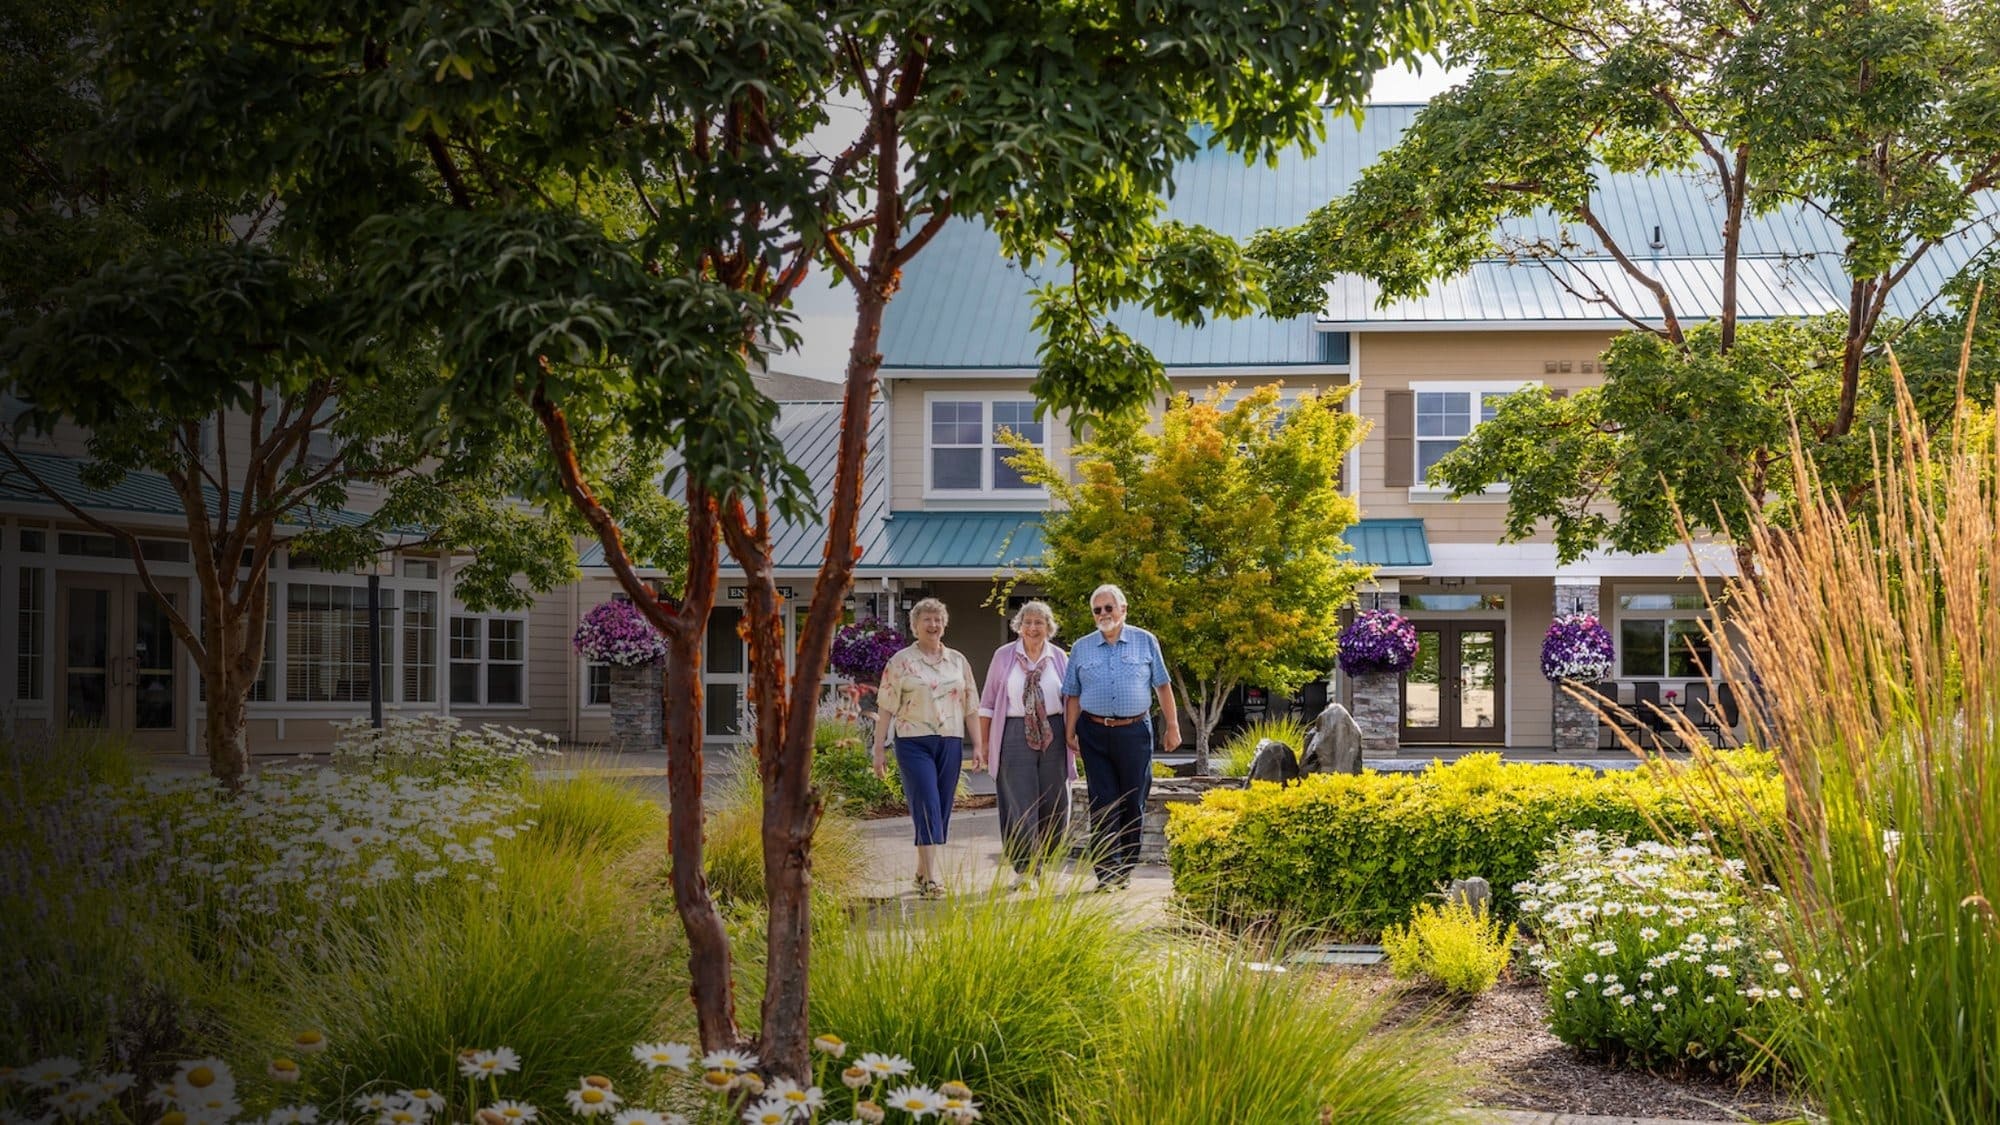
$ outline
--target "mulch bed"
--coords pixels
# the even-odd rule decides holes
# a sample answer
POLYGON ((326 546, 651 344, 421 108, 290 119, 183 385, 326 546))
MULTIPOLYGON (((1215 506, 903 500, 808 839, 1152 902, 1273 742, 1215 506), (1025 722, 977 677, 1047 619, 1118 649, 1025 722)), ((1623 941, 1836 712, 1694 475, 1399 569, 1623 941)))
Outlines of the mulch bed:
MULTIPOLYGON (((958 796, 953 805, 954 811, 991 809, 997 807, 997 799, 993 794, 958 796)), ((863 813, 858 818, 864 820, 880 820, 908 816, 908 810, 906 804, 880 807, 863 813)))
MULTIPOLYGON (((1778 1121, 1800 1117, 1804 1104, 1763 1079, 1744 1084, 1732 1078, 1695 1074, 1669 1076, 1613 1066, 1568 1047, 1546 1030, 1547 1001, 1542 985, 1530 977, 1501 983, 1486 994, 1444 1013, 1444 1032, 1462 1043, 1455 1057, 1486 1075, 1472 1091, 1472 1102, 1491 1107, 1559 1113, 1722 1120, 1778 1121)), ((1374 993, 1400 997, 1394 1018, 1412 1018, 1437 1004, 1433 994, 1408 989, 1390 976, 1386 966, 1336 967, 1328 970, 1374 993)))

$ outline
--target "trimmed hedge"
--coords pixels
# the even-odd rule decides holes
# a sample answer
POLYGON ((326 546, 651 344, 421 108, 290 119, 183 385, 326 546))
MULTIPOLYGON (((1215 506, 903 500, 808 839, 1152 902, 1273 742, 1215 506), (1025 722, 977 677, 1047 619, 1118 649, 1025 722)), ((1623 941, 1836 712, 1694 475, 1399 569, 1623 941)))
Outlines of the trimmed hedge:
POLYGON ((1517 908, 1513 885, 1530 877, 1554 836, 1583 828, 1620 833, 1633 840, 1673 838, 1735 822, 1745 800, 1754 823, 1775 823, 1783 807, 1783 785, 1768 752, 1713 751, 1696 766, 1655 764, 1600 775, 1581 765, 1505 765, 1496 753, 1475 754, 1414 774, 1313 775, 1290 789, 1262 782, 1243 790, 1213 790, 1201 803, 1170 806, 1166 837, 1177 896, 1213 921, 1236 923, 1273 918, 1348 934, 1372 934, 1407 919, 1414 908, 1452 879, 1482 876, 1492 884, 1498 916, 1511 920, 1517 908))

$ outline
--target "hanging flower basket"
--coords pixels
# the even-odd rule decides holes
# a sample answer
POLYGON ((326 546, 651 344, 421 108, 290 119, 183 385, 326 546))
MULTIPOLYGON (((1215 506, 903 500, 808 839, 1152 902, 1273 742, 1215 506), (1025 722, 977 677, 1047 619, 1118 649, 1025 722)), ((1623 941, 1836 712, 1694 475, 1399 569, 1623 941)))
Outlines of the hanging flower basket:
POLYGON ((574 650, 588 660, 620 667, 635 667, 664 659, 667 650, 664 640, 632 602, 613 599, 593 608, 578 627, 572 641, 574 650))
POLYGON ((887 663, 894 654, 912 643, 909 637, 895 627, 883 624, 872 618, 864 618, 838 629, 832 642, 831 665, 834 672, 856 683, 877 684, 887 663))
POLYGON ((1593 614, 1573 613, 1557 616, 1546 633, 1541 652, 1541 667, 1546 678, 1553 682, 1566 681, 1593 683, 1603 680, 1613 668, 1614 653, 1611 635, 1593 614))
POLYGON ((1400 674, 1412 667, 1417 649, 1416 630, 1408 619, 1390 609, 1361 611, 1338 637, 1338 659, 1341 670, 1351 676, 1382 674, 1400 674))

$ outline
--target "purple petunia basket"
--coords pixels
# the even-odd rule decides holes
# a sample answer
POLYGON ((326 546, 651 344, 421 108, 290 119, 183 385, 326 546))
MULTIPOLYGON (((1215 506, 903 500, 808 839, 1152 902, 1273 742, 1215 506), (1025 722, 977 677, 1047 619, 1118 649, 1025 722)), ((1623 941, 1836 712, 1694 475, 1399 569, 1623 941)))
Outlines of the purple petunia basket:
POLYGON ((573 649, 588 660, 620 666, 639 666, 663 659, 667 653, 664 640, 632 602, 613 599, 593 608, 578 627, 572 639, 573 649))
POLYGON ((831 650, 831 665, 834 672, 858 683, 876 684, 891 657, 911 643, 910 639, 894 626, 884 625, 872 618, 865 618, 842 627, 835 634, 831 650))
POLYGON ((1413 663, 1417 648, 1416 630, 1408 619, 1391 610, 1367 610, 1359 613, 1338 638, 1338 659, 1341 670, 1351 676, 1378 674, 1398 674, 1408 670, 1413 663))
POLYGON ((1613 667, 1614 653, 1611 635, 1594 614, 1572 613, 1556 617, 1546 633, 1541 652, 1542 673, 1550 680, 1594 683, 1604 679, 1613 667))

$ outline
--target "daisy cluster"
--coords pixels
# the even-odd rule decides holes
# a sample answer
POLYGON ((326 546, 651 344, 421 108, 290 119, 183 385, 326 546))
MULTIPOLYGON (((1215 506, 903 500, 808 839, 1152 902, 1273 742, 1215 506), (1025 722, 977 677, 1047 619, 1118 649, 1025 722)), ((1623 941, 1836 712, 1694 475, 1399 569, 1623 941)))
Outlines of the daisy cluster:
POLYGON ((553 734, 487 724, 468 730, 453 716, 430 713, 388 717, 380 729, 374 728, 366 715, 336 725, 339 735, 332 755, 336 767, 379 775, 398 774, 439 777, 458 781, 509 781, 517 779, 538 758, 558 754, 558 737, 553 734))
POLYGON ((125 783, 80 785, 51 800, 0 793, 0 822, 12 825, 0 857, 0 899, 53 926, 83 903, 106 903, 104 922, 117 928, 144 911, 200 929, 206 947, 246 964, 256 950, 292 957, 308 954, 335 912, 361 907, 376 888, 457 880, 493 886, 496 844, 534 826, 518 792, 489 782, 447 780, 443 775, 372 774, 327 768, 285 766, 260 769, 232 792, 212 777, 145 774, 125 783))
POLYGON ((1751 888, 1743 877, 1743 861, 1718 857, 1703 846, 1675 846, 1649 841, 1628 845, 1620 836, 1581 831, 1562 838, 1531 879, 1515 885, 1523 920, 1535 933, 1531 961, 1549 984, 1551 1030, 1566 1043, 1619 1056, 1641 1066, 1692 1066, 1732 1072, 1750 1066, 1776 1029, 1793 1018, 1806 995, 1784 953, 1773 945, 1769 920, 1778 906, 1769 888, 1751 888))
MULTIPOLYGON (((553 1125, 566 1120, 602 1125, 858 1125, 931 1119, 954 1125, 979 1121, 982 1112, 968 1087, 951 1081, 934 1088, 905 1081, 913 1069, 910 1061, 894 1055, 865 1054, 840 1070, 840 1086, 830 1098, 823 1085, 760 1077, 756 1054, 726 1050, 701 1053, 682 1043, 660 1042, 635 1045, 630 1053, 649 1075, 632 1101, 603 1075, 585 1075, 563 1097, 563 1106, 547 1108, 501 1096, 502 1079, 521 1070, 520 1054, 507 1047, 461 1052, 458 1061, 465 1089, 452 1092, 378 1084, 330 1110, 305 1097, 258 1113, 246 1112, 235 1074, 225 1061, 213 1057, 184 1062, 146 1097, 148 1118, 165 1125, 443 1125, 470 1117, 472 1125, 553 1125), (634 1103, 640 1099, 676 1109, 650 1108, 634 1103), (835 1119, 835 1102, 849 1116, 835 1119)), ((0 1068, 0 1121, 8 1125, 51 1125, 132 1119, 120 1100, 136 1085, 132 1074, 87 1074, 74 1058, 53 1058, 20 1068, 0 1068)), ((264 1067, 274 1090, 311 1088, 300 1062, 280 1056, 264 1067)), ((846 1044, 830 1034, 814 1040, 816 1068, 821 1079, 847 1054, 846 1044)), ((326 1050, 328 1040, 315 1030, 294 1037, 291 1050, 302 1059, 326 1050)))

